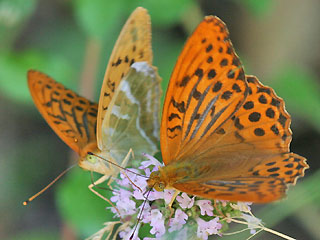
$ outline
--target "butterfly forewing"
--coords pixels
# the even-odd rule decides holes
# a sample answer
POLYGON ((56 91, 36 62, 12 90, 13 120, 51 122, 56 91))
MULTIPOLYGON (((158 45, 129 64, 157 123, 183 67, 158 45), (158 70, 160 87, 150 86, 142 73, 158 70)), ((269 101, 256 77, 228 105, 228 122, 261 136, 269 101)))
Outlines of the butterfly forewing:
POLYGON ((230 40, 228 31, 224 23, 217 17, 210 16, 205 19, 197 28, 187 42, 177 62, 170 80, 164 104, 161 129, 161 148, 164 162, 177 161, 183 158, 184 153, 194 148, 194 144, 212 134, 227 120, 234 114, 241 105, 245 99, 247 94, 247 86, 243 69, 238 57, 235 53, 230 40))
POLYGON ((90 144, 93 149, 86 149, 89 150, 93 150, 96 146, 96 134, 95 134, 97 115, 97 105, 84 98, 79 96, 75 93, 41 72, 30 70, 28 73, 28 83, 31 94, 36 105, 39 111, 51 127, 62 140, 71 148, 82 156, 87 153, 81 151, 90 144))
POLYGON ((105 116, 105 113, 109 107, 109 104, 121 80, 128 72, 131 65, 135 62, 145 61, 152 65, 151 33, 151 29, 150 18, 146 10, 140 7, 139 6, 131 15, 124 26, 119 36, 112 53, 106 71, 100 95, 97 125, 98 146, 102 149, 103 145, 101 133, 102 131, 102 123, 105 116))
POLYGON ((158 75, 156 69, 151 67, 147 62, 138 62, 133 64, 128 73, 121 81, 106 112, 102 127, 103 130, 102 135, 104 150, 110 151, 112 157, 120 164, 130 148, 132 149, 135 155, 139 156, 143 151, 153 155, 158 149, 157 145, 159 140, 159 122, 160 94, 161 96, 160 83, 161 79, 158 75))

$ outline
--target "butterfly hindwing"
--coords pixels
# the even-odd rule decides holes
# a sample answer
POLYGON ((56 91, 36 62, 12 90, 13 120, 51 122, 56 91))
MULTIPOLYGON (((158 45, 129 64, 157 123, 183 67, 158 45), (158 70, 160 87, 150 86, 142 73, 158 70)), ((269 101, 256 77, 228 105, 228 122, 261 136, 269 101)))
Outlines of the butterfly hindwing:
POLYGON ((285 153, 266 160, 263 163, 256 166, 249 171, 252 176, 265 176, 271 178, 275 178, 282 179, 286 184, 290 184, 295 185, 297 179, 304 176, 305 170, 309 168, 305 158, 294 153, 285 153))
POLYGON ((102 125, 103 127, 102 137, 105 148, 104 150, 109 151, 112 157, 120 164, 130 148, 133 150, 134 154, 138 156, 143 152, 147 152, 153 154, 159 150, 157 146, 159 139, 159 113, 160 103, 159 99, 161 94, 160 85, 161 78, 157 75, 157 70, 146 62, 137 62, 132 65, 129 72, 121 81, 111 101, 102 125))
POLYGON ((96 127, 97 111, 98 105, 78 95, 65 87, 48 76, 38 71, 30 70, 28 73, 28 83, 31 94, 36 105, 39 111, 51 127, 56 133, 68 146, 81 155, 87 153, 82 151, 88 144, 94 149, 96 146, 96 136, 95 131, 96 127))
POLYGON ((305 158, 293 153, 286 153, 268 159, 263 163, 256 166, 246 173, 242 173, 237 176, 235 172, 230 171, 232 174, 227 177, 213 178, 209 180, 203 177, 188 179, 188 177, 183 180, 176 182, 173 186, 181 191, 200 196, 206 198, 236 201, 257 202, 261 203, 274 201, 284 197, 289 183, 290 184, 294 185, 299 177, 304 177, 304 172, 308 167, 305 158))
POLYGON ((206 198, 213 199, 236 201, 240 201, 262 203, 273 201, 282 198, 285 194, 287 187, 283 180, 278 178, 256 177, 236 177, 229 179, 213 180, 204 182, 200 182, 180 183, 174 184, 174 187, 182 191, 199 196, 206 198))

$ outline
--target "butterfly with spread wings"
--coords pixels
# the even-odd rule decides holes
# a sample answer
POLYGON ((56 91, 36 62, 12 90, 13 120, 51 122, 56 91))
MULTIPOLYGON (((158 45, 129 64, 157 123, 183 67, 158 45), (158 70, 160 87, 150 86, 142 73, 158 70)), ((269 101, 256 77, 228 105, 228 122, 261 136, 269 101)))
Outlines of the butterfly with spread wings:
POLYGON ((226 26, 218 17, 207 16, 199 25, 186 43, 173 71, 166 94, 161 121, 160 139, 162 156, 165 166, 152 173, 148 182, 148 186, 160 191, 166 188, 173 188, 194 195, 210 199, 256 202, 270 202, 284 197, 288 184, 295 184, 297 178, 304 176, 304 172, 308 167, 305 158, 290 152, 289 145, 291 141, 290 118, 284 107, 284 101, 276 95, 272 89, 261 84, 255 76, 245 75, 242 65, 232 46, 226 26))

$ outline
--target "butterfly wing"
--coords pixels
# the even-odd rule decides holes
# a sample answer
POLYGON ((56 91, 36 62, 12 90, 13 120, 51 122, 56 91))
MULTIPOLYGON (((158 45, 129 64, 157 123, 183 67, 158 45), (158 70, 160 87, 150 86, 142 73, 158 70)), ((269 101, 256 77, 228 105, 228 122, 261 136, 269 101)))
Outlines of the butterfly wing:
POLYGON ((139 156, 143 151, 153 155, 158 149, 157 145, 159 140, 159 114, 161 90, 160 89, 160 83, 161 79, 158 75, 156 69, 145 62, 136 62, 131 67, 127 75, 121 81, 113 96, 113 98, 106 113, 102 126, 103 132, 103 145, 106 151, 110 153, 112 158, 116 160, 120 164, 128 152, 129 148, 133 149, 135 155, 139 156))
POLYGON ((179 161, 185 158, 184 154, 193 149, 195 144, 200 140, 212 134, 229 119, 232 117, 242 104, 246 97, 248 90, 243 69, 239 59, 234 51, 230 40, 228 31, 224 23, 218 17, 208 16, 200 24, 186 43, 173 71, 167 91, 163 111, 160 136, 161 148, 164 164, 175 161, 179 161))
POLYGON ((28 86, 33 99, 39 111, 50 126, 63 141, 72 149, 82 156, 88 151, 96 148, 96 134, 95 134, 97 115, 97 104, 77 95, 77 94, 65 87, 48 76, 38 71, 30 70, 28 73, 28 86))
POLYGON ((128 72, 131 65, 135 62, 140 62, 145 61, 152 65, 151 33, 151 29, 150 18, 147 12, 144 8, 138 7, 131 15, 124 26, 115 45, 108 64, 100 94, 98 115, 97 124, 97 140, 99 149, 103 149, 104 147, 102 132, 103 132, 102 123, 114 94, 121 80, 128 72))
POLYGON ((179 183, 175 184, 174 187, 189 194, 200 196, 205 198, 214 199, 235 201, 239 201, 260 203, 264 203, 274 201, 281 198, 285 195, 286 190, 286 186, 281 179, 267 179, 263 177, 240 177, 224 180, 213 180, 201 183, 199 182, 179 183))
MULTIPOLYGON (((292 134, 290 128, 290 124, 291 120, 289 114, 285 111, 284 101, 276 95, 274 91, 269 87, 264 86, 253 76, 247 76, 247 80, 249 85, 249 94, 240 109, 213 134, 205 139, 198 142, 192 151, 187 151, 186 155, 195 157, 193 161, 201 164, 214 165, 219 164, 219 173, 215 173, 215 176, 224 176, 228 174, 233 176, 241 172, 246 173, 254 167, 280 155, 288 153, 292 134)), ((302 160, 302 165, 307 166, 302 160)))
POLYGON ((193 152, 188 152, 187 155, 192 156, 192 160, 185 159, 186 162, 191 161, 195 169, 194 178, 190 177, 178 182, 174 186, 180 190, 190 189, 185 192, 200 195, 204 197, 231 200, 258 202, 267 202, 276 200, 284 196, 288 184, 295 184, 298 178, 304 176, 304 172, 308 167, 305 158, 293 153, 289 153, 289 145, 291 140, 290 117, 285 109, 283 100, 277 96, 271 88, 264 86, 253 76, 246 76, 249 86, 249 94, 244 103, 234 116, 226 121, 215 133, 206 138, 205 142, 201 142, 197 144, 193 152))
POLYGON ((268 158, 265 162, 254 167, 247 174, 243 174, 236 177, 232 177, 218 178, 218 180, 200 180, 201 176, 197 179, 185 179, 185 181, 178 182, 172 185, 175 188, 188 193, 211 199, 215 199, 237 201, 241 201, 263 203, 274 201, 284 197, 289 184, 295 185, 298 178, 304 176, 304 172, 308 167, 305 158, 293 153, 285 153, 272 158, 268 158))

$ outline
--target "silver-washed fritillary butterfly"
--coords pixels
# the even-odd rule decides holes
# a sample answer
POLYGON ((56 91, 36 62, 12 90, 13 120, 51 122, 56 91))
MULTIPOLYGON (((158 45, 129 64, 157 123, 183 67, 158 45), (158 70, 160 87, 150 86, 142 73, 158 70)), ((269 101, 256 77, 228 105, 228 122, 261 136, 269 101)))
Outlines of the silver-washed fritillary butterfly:
POLYGON ((80 155, 79 164, 82 168, 106 175, 100 182, 117 173, 119 169, 87 153, 92 152, 113 162, 124 165, 124 160, 131 148, 135 154, 143 151, 154 153, 158 151, 157 146, 159 139, 159 124, 160 84, 160 79, 155 68, 151 67, 152 62, 151 31, 150 17, 144 8, 139 7, 132 14, 127 21, 122 30, 111 55, 106 71, 101 91, 99 104, 94 103, 78 95, 46 75, 37 71, 29 70, 28 75, 28 81, 30 92, 39 111, 51 127, 66 144, 80 155))
POLYGON ((172 188, 191 194, 211 199, 256 202, 270 202, 284 197, 288 184, 295 184, 298 177, 304 176, 304 172, 308 167, 305 158, 290 152, 289 145, 291 140, 290 117, 285 109, 283 100, 277 96, 272 89, 261 84, 255 76, 245 75, 242 65, 232 46, 226 26, 219 18, 212 16, 207 16, 199 25, 186 43, 173 71, 166 94, 162 117, 160 136, 161 150, 165 166, 152 173, 148 182, 149 187, 153 187, 157 190, 172 188))

